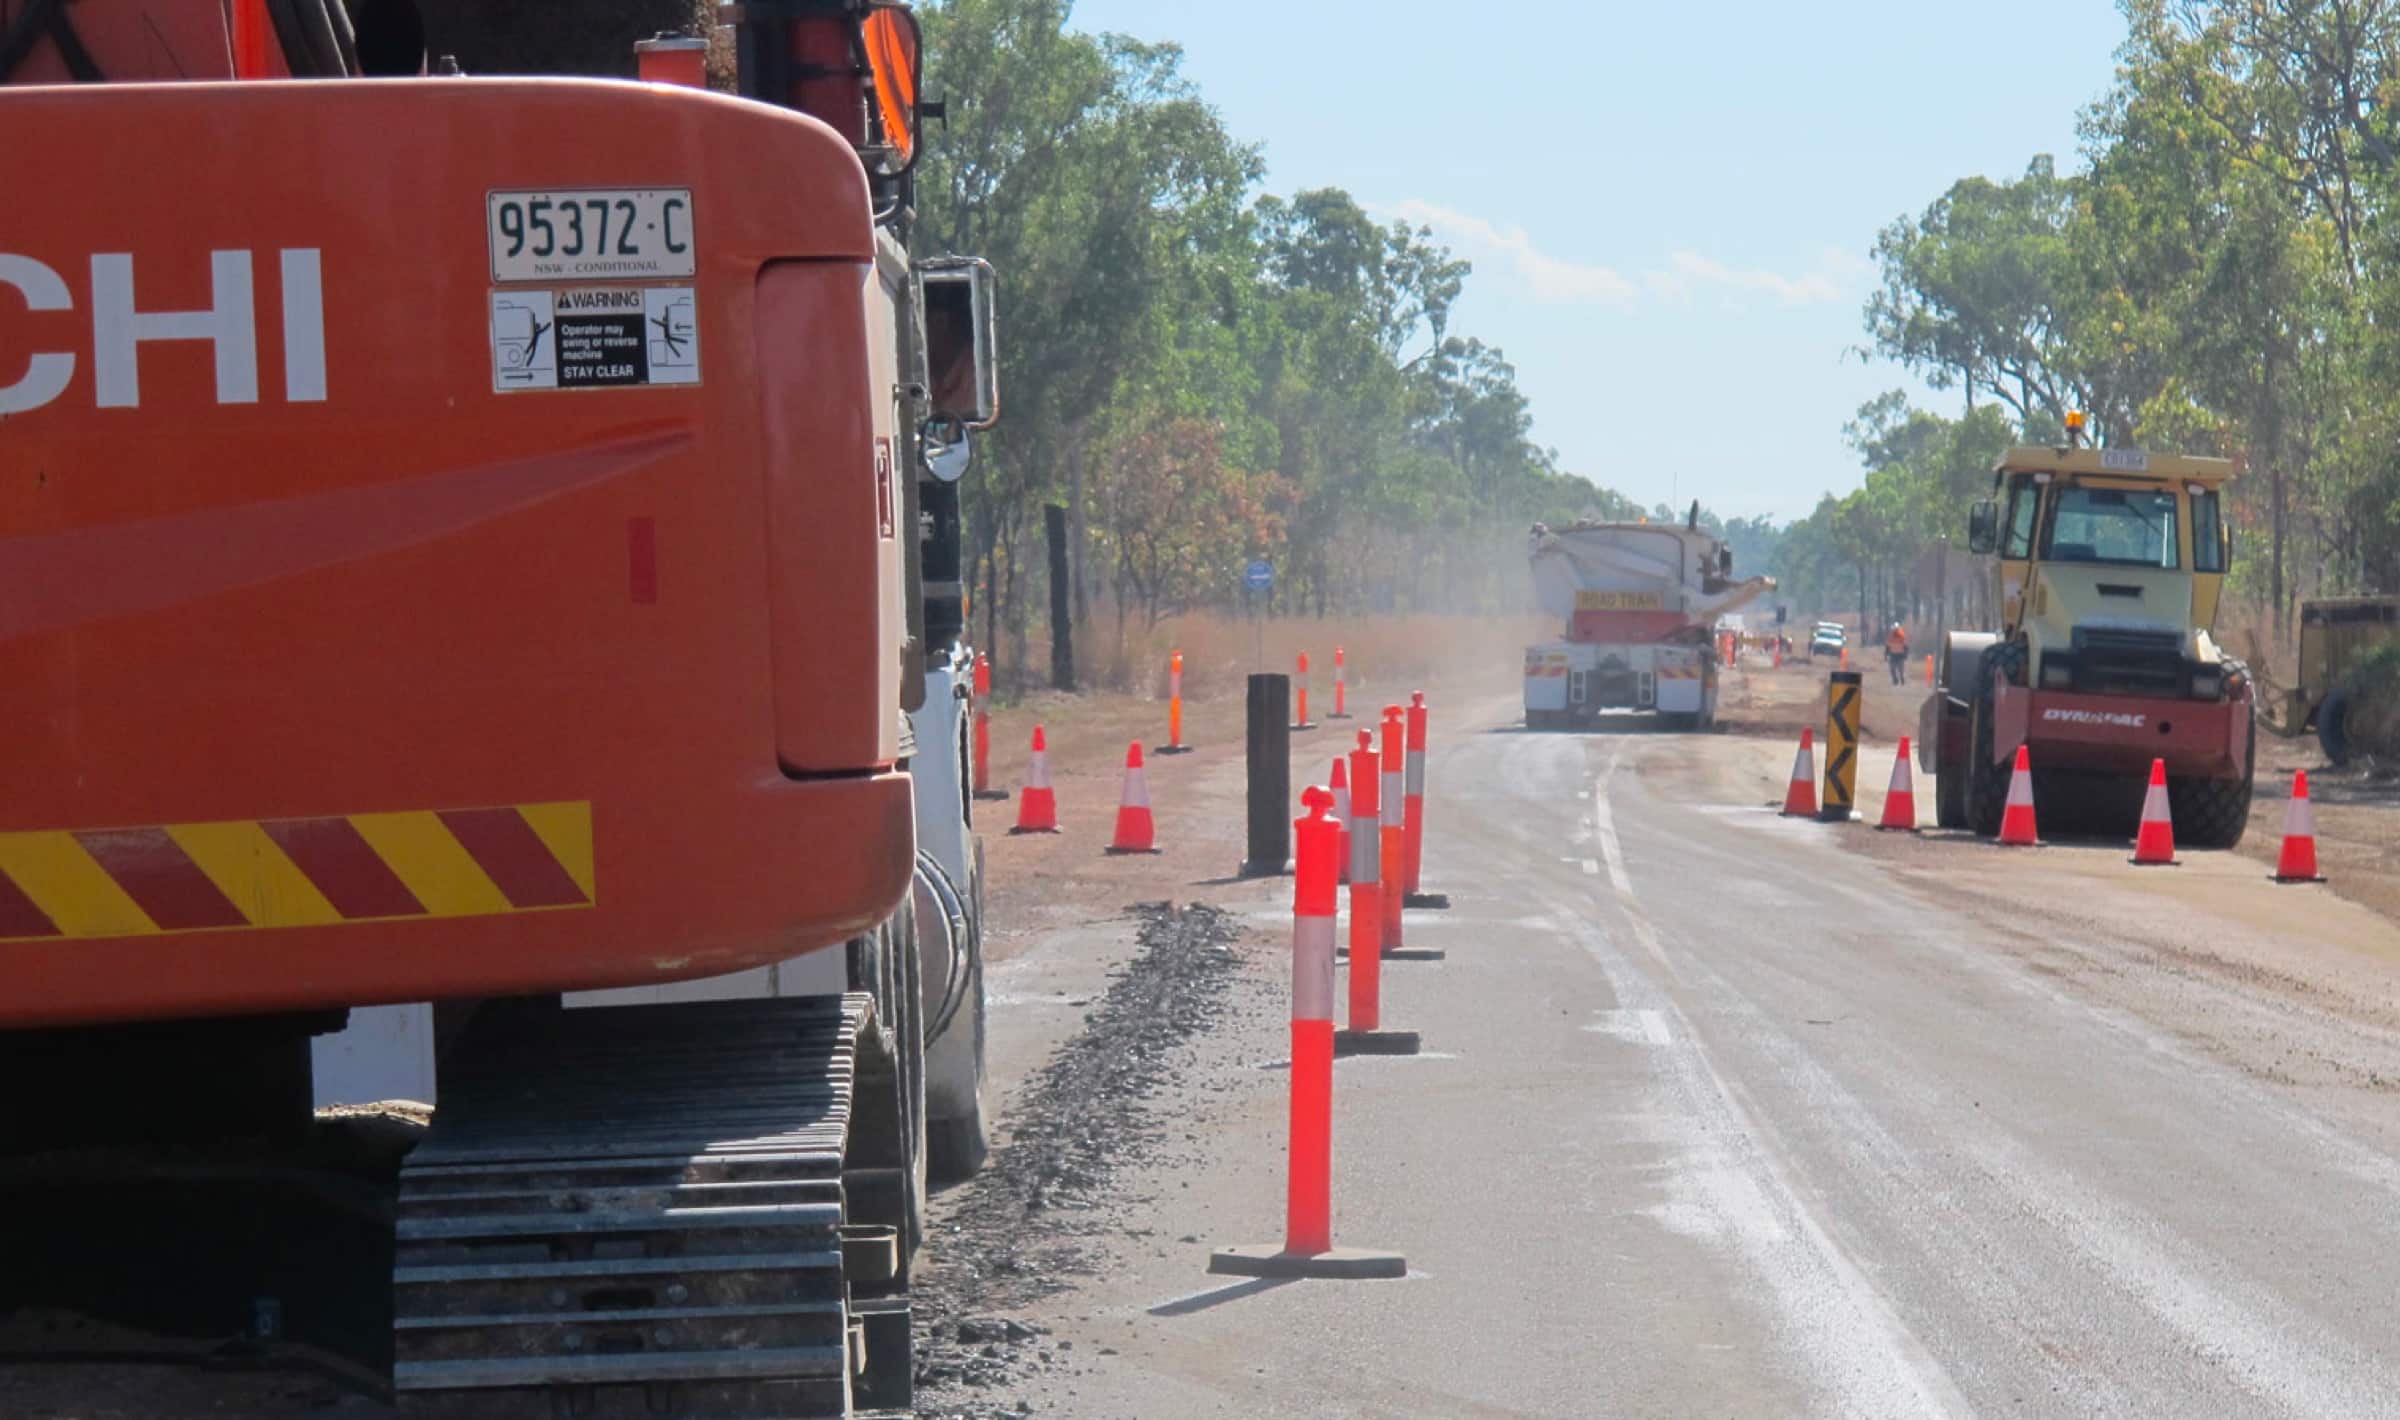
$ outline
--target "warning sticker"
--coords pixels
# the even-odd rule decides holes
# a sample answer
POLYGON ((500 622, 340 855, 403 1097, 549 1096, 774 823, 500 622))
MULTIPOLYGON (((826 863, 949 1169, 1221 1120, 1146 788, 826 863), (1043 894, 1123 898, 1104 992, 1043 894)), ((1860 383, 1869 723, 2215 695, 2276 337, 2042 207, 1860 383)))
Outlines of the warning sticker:
POLYGON ((700 377, 695 287, 681 286, 492 291, 491 331, 495 391, 511 391, 698 384, 700 377))

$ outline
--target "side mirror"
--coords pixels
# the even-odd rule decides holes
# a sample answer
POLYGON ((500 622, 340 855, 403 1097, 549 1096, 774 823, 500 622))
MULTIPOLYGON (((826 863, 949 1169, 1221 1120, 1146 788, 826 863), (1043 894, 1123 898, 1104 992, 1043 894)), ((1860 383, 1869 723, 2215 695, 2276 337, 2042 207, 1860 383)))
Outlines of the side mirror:
POLYGON ((928 421, 975 431, 996 425, 999 413, 993 296, 995 280, 991 266, 979 258, 943 257, 918 262, 913 273, 923 317, 928 421))
POLYGON ((1976 502, 1970 509, 1968 533, 1968 549, 1972 554, 1983 555, 1995 552, 1998 541, 1998 510, 1996 502, 1987 499, 1976 502))

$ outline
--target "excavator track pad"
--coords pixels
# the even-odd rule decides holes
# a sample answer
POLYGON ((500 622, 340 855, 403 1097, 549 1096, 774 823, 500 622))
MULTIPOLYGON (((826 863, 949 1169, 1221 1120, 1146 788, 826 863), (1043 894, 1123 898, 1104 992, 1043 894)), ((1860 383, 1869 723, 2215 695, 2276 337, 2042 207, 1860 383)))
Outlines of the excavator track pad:
POLYGON ((442 1096, 430 1133, 401 1171, 394 1275, 394 1385, 404 1409, 415 1416, 729 1417, 733 1420, 828 1416, 908 1403, 911 1372, 903 1220, 883 1216, 899 1137, 893 1055, 866 994, 571 1010, 514 1002, 483 1011, 443 1061, 442 1096))

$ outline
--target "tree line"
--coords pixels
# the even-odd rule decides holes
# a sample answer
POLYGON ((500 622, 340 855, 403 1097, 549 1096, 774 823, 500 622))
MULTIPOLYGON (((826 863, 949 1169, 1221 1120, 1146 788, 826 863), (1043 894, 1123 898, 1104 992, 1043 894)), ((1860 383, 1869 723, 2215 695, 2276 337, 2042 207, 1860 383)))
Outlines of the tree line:
POLYGON ((2289 629, 2302 596, 2400 584, 2400 237, 2389 218, 2400 189, 2400 135, 2388 107, 2400 78, 2400 0, 2125 0, 2126 34, 2111 87, 2081 115, 2085 169, 2065 174, 2045 155, 2008 180, 1967 177, 1877 239, 1881 284, 1865 305, 1867 348, 1961 399, 1955 415, 1924 411, 1891 394, 1861 409, 1848 431, 1866 471, 1862 486, 1786 529, 1774 556, 1791 600, 1885 618, 1919 606, 1940 537, 1963 540, 1965 506, 1987 488, 1992 461, 2009 442, 2059 442, 2068 410, 2085 410, 2103 442, 2246 460, 2229 496, 2237 546, 2233 588, 2271 632, 2289 629))
POLYGON ((1455 328, 1451 315, 1470 267, 1420 227, 1377 219, 1341 189, 1263 194, 1261 148, 1236 138, 1183 72, 1177 47, 1070 29, 1068 0, 939 0, 924 7, 928 92, 947 101, 950 123, 930 141, 917 184, 919 249, 981 254, 997 267, 1005 420, 980 445, 967 490, 973 607, 981 640, 1014 665, 1049 614, 1043 507, 1068 510, 1073 617, 1119 627, 1200 609, 1242 607, 1241 568, 1254 557, 1274 563, 1278 610, 1311 613, 1519 608, 1524 532, 1530 521, 1638 514, 1630 501, 1566 472, 1530 436, 1530 411, 1502 352, 1455 328))

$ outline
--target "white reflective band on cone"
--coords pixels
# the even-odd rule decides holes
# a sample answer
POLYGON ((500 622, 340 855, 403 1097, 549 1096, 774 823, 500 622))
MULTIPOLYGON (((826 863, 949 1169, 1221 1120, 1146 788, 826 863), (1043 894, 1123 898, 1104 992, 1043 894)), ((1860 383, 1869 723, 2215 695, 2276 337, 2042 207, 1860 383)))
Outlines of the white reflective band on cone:
POLYGON ((1373 884, 1379 881, 1380 844, 1379 825, 1375 819, 1360 817, 1352 820, 1350 836, 1350 877, 1353 885, 1373 884))
POLYGON ((1024 787, 1046 789, 1051 787, 1045 752, 1036 752, 1032 757, 1024 787))
POLYGON ((1335 951, 1336 922, 1334 917, 1296 916, 1294 927, 1294 986, 1292 1020, 1332 1020, 1334 1010, 1335 951))
POLYGON ((1382 785, 1380 810, 1382 825, 1389 827, 1402 827, 1405 823, 1405 807, 1402 789, 1402 775, 1396 771, 1388 771, 1381 774, 1382 785))
POLYGON ((1346 786, 1331 789, 1333 800, 1330 817, 1338 823, 1346 825, 1351 818, 1348 788, 1346 786))
POLYGON ((2313 800, 2306 795, 2289 799, 2284 832, 2286 837, 2314 838, 2313 817, 2313 800))
POLYGON ((1424 764, 1425 750, 1410 750, 1405 753, 1406 794, 1410 796, 1421 796, 1424 788, 1424 764))

